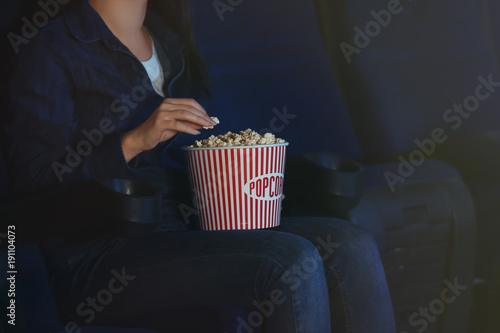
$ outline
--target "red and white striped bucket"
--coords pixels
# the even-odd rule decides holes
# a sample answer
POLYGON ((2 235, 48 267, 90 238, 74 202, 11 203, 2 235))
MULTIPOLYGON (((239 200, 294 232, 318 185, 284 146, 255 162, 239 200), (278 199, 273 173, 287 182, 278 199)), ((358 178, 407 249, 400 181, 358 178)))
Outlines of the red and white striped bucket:
POLYGON ((285 158, 287 143, 280 144, 233 147, 209 148, 193 148, 185 147, 191 184, 198 210, 202 230, 236 230, 269 228, 278 226, 280 222, 285 164, 285 158))

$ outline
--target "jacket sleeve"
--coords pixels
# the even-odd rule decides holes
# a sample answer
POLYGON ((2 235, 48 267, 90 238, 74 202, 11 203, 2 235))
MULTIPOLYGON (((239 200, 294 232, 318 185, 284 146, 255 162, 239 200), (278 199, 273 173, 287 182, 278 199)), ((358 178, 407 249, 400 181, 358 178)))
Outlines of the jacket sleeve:
POLYGON ((54 189, 69 181, 93 178, 124 177, 133 173, 133 169, 126 161, 122 152, 121 139, 122 133, 112 133, 110 124, 101 122, 99 132, 90 133, 92 140, 83 140, 77 134, 79 117, 74 111, 74 82, 69 69, 69 60, 58 58, 57 52, 40 42, 36 46, 21 52, 15 65, 14 73, 10 83, 10 102, 9 111, 11 120, 5 129, 10 146, 8 155, 11 186, 16 197, 54 189))

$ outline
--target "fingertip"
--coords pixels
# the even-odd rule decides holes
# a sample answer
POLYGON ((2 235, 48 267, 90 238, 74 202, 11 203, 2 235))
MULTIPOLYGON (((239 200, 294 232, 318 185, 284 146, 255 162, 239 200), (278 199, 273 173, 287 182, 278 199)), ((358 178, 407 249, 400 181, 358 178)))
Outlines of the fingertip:
POLYGON ((197 130, 193 130, 192 133, 193 135, 197 135, 201 134, 201 132, 197 130))

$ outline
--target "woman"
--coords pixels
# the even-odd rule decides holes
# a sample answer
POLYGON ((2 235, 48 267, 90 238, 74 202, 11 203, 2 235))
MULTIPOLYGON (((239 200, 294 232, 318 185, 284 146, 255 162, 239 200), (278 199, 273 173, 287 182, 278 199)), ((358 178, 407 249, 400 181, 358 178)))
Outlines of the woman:
POLYGON ((188 230, 179 216, 178 198, 188 187, 180 180, 181 171, 161 166, 161 161, 169 158, 165 151, 176 149, 175 138, 180 132, 196 136, 202 127, 214 125, 205 109, 192 98, 202 95, 207 88, 202 62, 191 39, 186 1, 174 0, 148 4, 147 0, 86 0, 51 23, 21 52, 11 84, 11 108, 13 119, 7 129, 11 142, 9 154, 15 193, 20 196, 51 189, 76 179, 123 177, 146 181, 161 188, 163 199, 163 223, 160 231, 140 238, 126 239, 97 230, 90 235, 74 235, 41 244, 59 306, 69 319, 81 324, 151 328, 161 332, 216 332, 218 328, 208 326, 217 320, 205 318, 209 308, 239 308, 245 311, 234 320, 233 332, 252 332, 258 327, 266 332, 395 332, 390 298, 376 244, 367 232, 345 221, 320 218, 288 218, 282 220, 282 225, 271 230, 205 232, 188 230), (154 9, 163 15, 155 17, 154 9))

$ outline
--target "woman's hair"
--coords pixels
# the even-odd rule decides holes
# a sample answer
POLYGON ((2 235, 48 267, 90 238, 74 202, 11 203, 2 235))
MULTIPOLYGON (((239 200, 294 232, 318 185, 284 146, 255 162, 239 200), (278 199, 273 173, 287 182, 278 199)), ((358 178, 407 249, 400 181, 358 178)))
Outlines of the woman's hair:
POLYGON ((149 7, 168 22, 171 27, 181 38, 184 44, 184 52, 187 83, 191 93, 198 95, 195 97, 208 96, 210 93, 210 88, 207 69, 205 63, 198 50, 195 43, 192 29, 190 5, 190 0, 149 0, 149 7))

